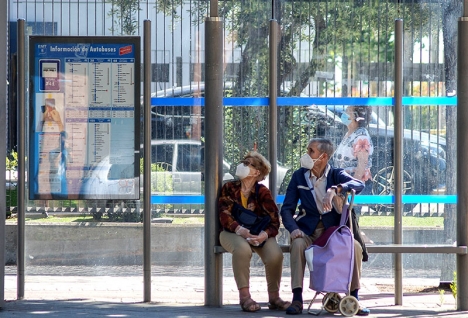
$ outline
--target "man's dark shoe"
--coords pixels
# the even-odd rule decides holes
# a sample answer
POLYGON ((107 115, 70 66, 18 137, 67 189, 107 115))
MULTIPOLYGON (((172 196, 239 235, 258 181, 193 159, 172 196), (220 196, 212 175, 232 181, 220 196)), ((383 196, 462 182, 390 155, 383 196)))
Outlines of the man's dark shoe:
POLYGON ((303 303, 300 301, 296 301, 293 301, 290 306, 286 309, 286 314, 293 315, 295 315, 302 314, 303 308, 303 303))
POLYGON ((370 310, 368 308, 364 307, 360 307, 356 315, 361 316, 368 316, 370 314, 370 310))

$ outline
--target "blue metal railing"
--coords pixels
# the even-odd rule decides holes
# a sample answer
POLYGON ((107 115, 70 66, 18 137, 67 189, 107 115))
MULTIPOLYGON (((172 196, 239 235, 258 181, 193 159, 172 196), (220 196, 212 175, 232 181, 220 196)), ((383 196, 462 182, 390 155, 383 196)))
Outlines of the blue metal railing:
MULTIPOLYGON (((153 195, 151 202, 153 204, 204 204, 204 195, 153 195)), ((457 204, 457 195, 403 195, 402 200, 403 204, 422 203, 436 203, 457 204)), ((359 195, 355 197, 354 202, 357 204, 394 204, 394 195, 359 195)), ((282 204, 286 195, 277 195, 277 203, 282 204)))

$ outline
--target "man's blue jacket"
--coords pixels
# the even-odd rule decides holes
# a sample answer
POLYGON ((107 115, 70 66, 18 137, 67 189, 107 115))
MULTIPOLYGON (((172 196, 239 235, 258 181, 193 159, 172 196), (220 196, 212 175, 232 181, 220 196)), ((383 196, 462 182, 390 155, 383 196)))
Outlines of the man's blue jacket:
MULTIPOLYGON (((326 229, 332 226, 339 225, 341 215, 333 208, 332 211, 321 215, 318 209, 313 195, 304 175, 308 169, 301 168, 295 171, 288 186, 283 204, 280 212, 284 226, 290 233, 298 228, 303 231, 306 235, 312 235, 321 219, 326 229), (300 200, 299 213, 294 219, 294 217, 299 200, 300 200)), ((327 189, 334 185, 341 185, 344 193, 354 189, 358 195, 364 188, 364 183, 352 177, 342 169, 330 167, 327 176, 327 189)))

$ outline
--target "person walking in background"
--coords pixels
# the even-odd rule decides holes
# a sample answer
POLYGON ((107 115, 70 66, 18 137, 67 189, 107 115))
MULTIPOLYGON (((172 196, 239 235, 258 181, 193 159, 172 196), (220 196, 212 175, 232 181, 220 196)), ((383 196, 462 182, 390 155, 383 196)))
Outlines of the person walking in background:
MULTIPOLYGON (((342 169, 332 167, 328 162, 333 154, 334 146, 330 140, 322 138, 314 138, 309 141, 306 154, 301 157, 301 168, 295 171, 288 186, 280 214, 285 228, 289 231, 291 240, 290 249, 291 285, 293 295, 292 304, 285 312, 292 315, 301 314, 303 310, 303 300, 302 296, 305 266, 306 264, 305 251, 328 228, 339 225, 341 216, 338 212, 343 201, 342 195, 353 189, 358 193, 364 189, 364 183, 352 177, 342 169), (299 213, 296 217, 296 208, 300 201, 299 213)), ((350 290, 350 294, 359 300, 358 295, 362 265, 363 250, 359 242, 354 240, 354 266, 350 290)), ((357 315, 368 315, 370 311, 364 307, 360 307, 357 315)))
MULTIPOLYGON (((347 126, 348 130, 341 142, 337 148, 333 158, 333 165, 338 168, 342 168, 349 174, 355 178, 362 181, 367 184, 364 193, 371 193, 372 185, 372 176, 370 170, 372 166, 372 156, 374 149, 372 141, 367 128, 369 122, 372 114, 372 108, 367 106, 348 106, 345 111, 341 116, 342 122, 347 126)), ((356 205, 354 209, 357 219, 360 216, 362 207, 356 205)))
POLYGON ((343 139, 337 148, 333 160, 334 166, 345 170, 349 174, 355 178, 364 182, 372 179, 370 169, 372 165, 373 144, 367 128, 366 128, 371 117, 372 111, 371 107, 365 106, 348 106, 341 117, 342 122, 347 126, 348 130, 343 139))
POLYGON ((274 310, 286 310, 290 303, 281 299, 279 293, 283 262, 283 253, 276 240, 280 224, 278 209, 269 189, 260 183, 271 172, 271 165, 262 155, 255 151, 250 151, 236 168, 236 176, 240 179, 228 182, 222 187, 218 205, 220 223, 223 230, 220 234, 220 242, 224 249, 232 254, 232 267, 239 294, 240 304, 243 311, 254 312, 261 309, 260 305, 251 298, 249 282, 250 278, 250 264, 253 251, 259 255, 265 267, 269 303, 268 308, 274 310), (266 219, 267 223, 260 233, 255 234, 241 224, 234 216, 235 209, 239 209, 239 206, 255 213, 258 217, 266 219))

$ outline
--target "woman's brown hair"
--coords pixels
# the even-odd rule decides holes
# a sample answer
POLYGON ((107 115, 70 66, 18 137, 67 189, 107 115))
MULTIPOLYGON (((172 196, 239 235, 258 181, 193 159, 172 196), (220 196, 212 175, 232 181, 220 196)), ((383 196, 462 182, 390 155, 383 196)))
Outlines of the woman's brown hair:
POLYGON ((255 169, 259 170, 260 173, 259 180, 260 181, 264 180, 271 170, 271 165, 269 161, 262 155, 256 151, 249 151, 251 152, 247 153, 244 159, 248 159, 249 157, 252 161, 252 164, 255 169))

